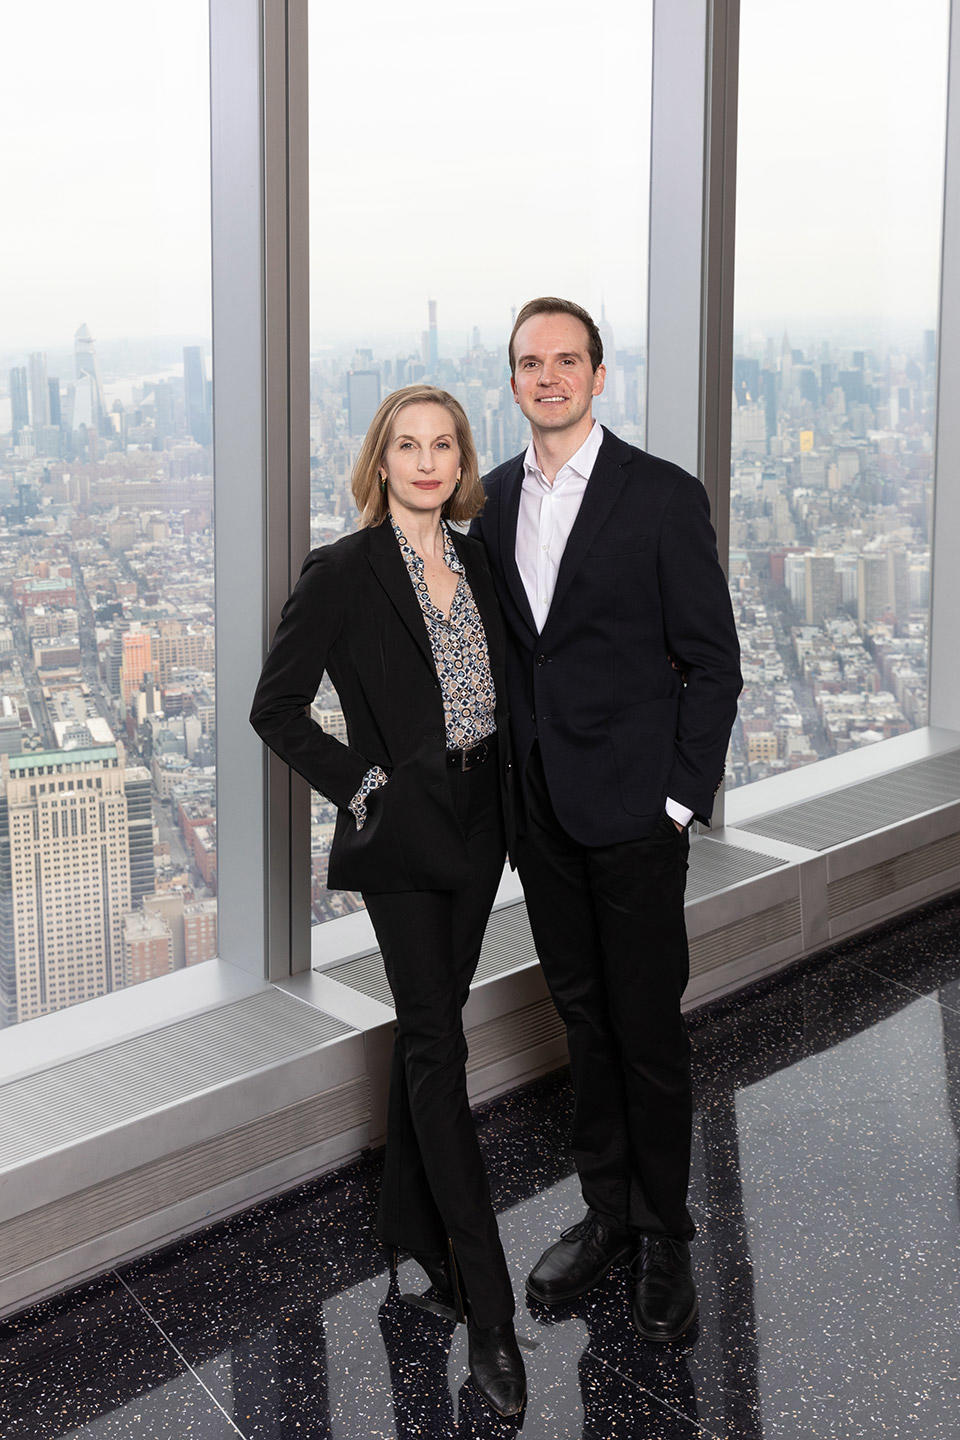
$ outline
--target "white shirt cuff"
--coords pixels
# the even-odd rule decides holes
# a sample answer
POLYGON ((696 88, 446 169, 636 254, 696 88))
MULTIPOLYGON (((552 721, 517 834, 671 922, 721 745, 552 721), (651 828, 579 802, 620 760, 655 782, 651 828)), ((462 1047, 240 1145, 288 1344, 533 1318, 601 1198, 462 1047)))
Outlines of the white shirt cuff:
POLYGON ((686 827, 690 823, 694 816, 694 812, 691 810, 668 797, 665 802, 665 808, 668 815, 671 819, 686 827))

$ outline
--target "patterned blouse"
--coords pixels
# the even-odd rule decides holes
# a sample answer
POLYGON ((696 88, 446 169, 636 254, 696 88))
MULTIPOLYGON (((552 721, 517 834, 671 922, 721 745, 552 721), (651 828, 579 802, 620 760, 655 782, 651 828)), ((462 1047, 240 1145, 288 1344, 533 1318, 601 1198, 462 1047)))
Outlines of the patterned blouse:
MULTIPOLYGON (((484 628, 468 581, 447 526, 443 525, 444 563, 458 578, 448 619, 431 600, 424 572, 424 564, 391 515, 389 518, 424 618, 443 699, 447 750, 467 749, 494 733, 496 696, 484 628)), ((364 776, 359 790, 349 805, 360 830, 366 818, 366 798, 389 779, 381 767, 373 767, 364 776)))

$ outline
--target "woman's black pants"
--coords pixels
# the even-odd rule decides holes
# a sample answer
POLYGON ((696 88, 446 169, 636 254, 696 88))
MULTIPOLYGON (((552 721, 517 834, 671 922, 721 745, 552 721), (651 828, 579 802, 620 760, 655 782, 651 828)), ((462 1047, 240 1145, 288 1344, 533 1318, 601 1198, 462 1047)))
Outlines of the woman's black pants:
POLYGON ((453 804, 469 845, 469 880, 461 890, 364 894, 395 1002, 397 1020, 378 1231, 383 1243, 412 1251, 446 1255, 450 1238, 474 1319, 482 1327, 506 1322, 514 1313, 513 1294, 467 1096, 465 1066, 467 1052, 461 1014, 478 961, 482 939, 502 870, 504 845, 496 754, 469 772, 448 769, 453 804))

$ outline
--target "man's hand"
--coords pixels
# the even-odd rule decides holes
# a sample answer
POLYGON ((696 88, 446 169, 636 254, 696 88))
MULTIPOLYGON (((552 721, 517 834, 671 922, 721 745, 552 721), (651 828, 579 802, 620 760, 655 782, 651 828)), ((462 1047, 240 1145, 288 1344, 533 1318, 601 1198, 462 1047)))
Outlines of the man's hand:
POLYGON ((685 827, 682 824, 671 817, 673 823, 678 831, 683 831, 685 827))

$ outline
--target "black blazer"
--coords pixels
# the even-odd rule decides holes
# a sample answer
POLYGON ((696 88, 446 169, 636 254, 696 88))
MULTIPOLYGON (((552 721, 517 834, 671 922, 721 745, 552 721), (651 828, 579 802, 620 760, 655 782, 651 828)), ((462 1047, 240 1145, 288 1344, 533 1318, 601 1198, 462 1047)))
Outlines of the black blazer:
MULTIPOLYGON (((469 881, 466 843, 451 803, 445 765, 445 727, 442 695, 423 616, 391 525, 387 522, 352 534, 308 554, 297 584, 285 606, 254 697, 250 722, 267 745, 340 808, 329 861, 328 887, 373 892, 458 888, 469 881), (325 669, 335 685, 346 722, 348 742, 344 744, 312 721, 309 710, 325 669), (376 764, 389 774, 389 783, 368 801, 368 818, 359 833, 348 807, 368 769, 376 764)), ((503 786, 509 784, 504 632, 492 580, 482 545, 451 531, 484 625, 497 697, 496 715, 503 786)))
POLYGON ((654 828, 668 795, 707 821, 720 784, 741 681, 738 644, 727 585, 718 560, 706 494, 700 482, 676 466, 650 455, 606 432, 561 562, 552 603, 542 633, 538 634, 514 556, 524 457, 508 460, 486 478, 487 505, 469 532, 485 541, 508 633, 508 689, 516 769, 521 773, 537 737, 554 807, 565 830, 582 845, 599 846, 642 837, 654 828))

